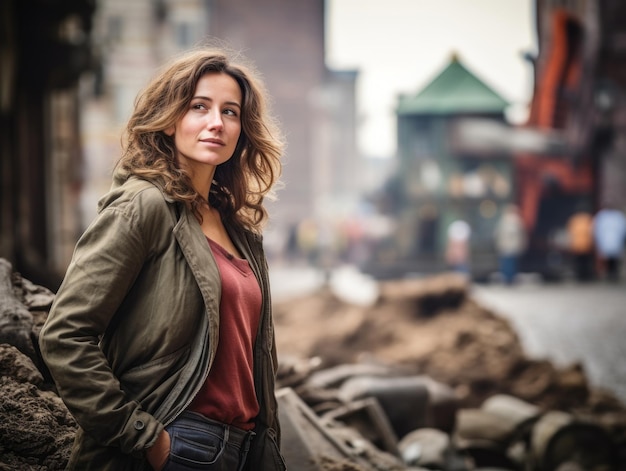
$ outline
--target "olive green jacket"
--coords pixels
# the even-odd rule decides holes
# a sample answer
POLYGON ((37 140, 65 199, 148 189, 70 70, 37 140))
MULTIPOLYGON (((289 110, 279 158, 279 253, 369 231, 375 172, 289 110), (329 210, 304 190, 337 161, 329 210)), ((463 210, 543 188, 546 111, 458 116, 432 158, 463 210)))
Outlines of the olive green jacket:
MULTIPOLYGON (((40 336, 41 351, 54 379, 61 397, 80 425, 68 469, 129 470, 150 469, 144 458, 144 450, 152 445, 163 428, 188 406, 207 377, 217 350, 221 285, 218 269, 200 225, 188 209, 170 198, 154 183, 117 173, 112 189, 99 203, 98 216, 78 241, 73 257, 40 336)), ((261 410, 257 420, 279 433, 274 389, 276 355, 267 268, 260 236, 226 225, 233 242, 248 261, 258 280, 263 294, 262 315, 254 353, 254 371, 255 385, 261 410)))

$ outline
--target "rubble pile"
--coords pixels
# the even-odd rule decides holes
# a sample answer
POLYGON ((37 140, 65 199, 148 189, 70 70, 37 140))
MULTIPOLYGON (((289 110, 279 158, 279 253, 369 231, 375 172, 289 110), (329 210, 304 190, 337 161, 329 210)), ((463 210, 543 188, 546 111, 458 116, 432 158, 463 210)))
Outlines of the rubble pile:
POLYGON ((581 406, 587 402, 590 392, 584 372, 579 364, 559 371, 548 361, 531 360, 525 356, 518 337, 507 320, 478 304, 470 297, 466 278, 452 274, 443 274, 429 278, 382 282, 375 302, 370 305, 359 305, 344 302, 331 288, 325 287, 309 295, 277 303, 274 311, 279 355, 306 358, 320 357, 326 367, 366 360, 392 365, 411 372, 427 375, 453 388, 465 405, 476 406, 494 393, 507 393, 547 408, 568 408, 581 406))
MULTIPOLYGON (((550 362, 526 359, 516 335, 507 322, 472 300, 465 280, 448 274, 426 279, 383 282, 378 287, 377 296, 365 304, 348 301, 328 285, 307 296, 275 302, 276 335, 280 357, 277 388, 283 448, 289 471, 384 471, 433 469, 457 471, 492 468, 518 470, 615 469, 626 455, 626 413, 622 404, 608 393, 591 388, 580 365, 559 371, 550 362)), ((37 349, 37 337, 55 295, 12 272, 10 263, 0 260, 0 470, 64 470, 77 425, 58 396, 37 349)))
MULTIPOLYGON (((300 413, 280 399, 289 392, 300 398, 320 428, 330 433, 332 441, 343 441, 348 450, 332 454, 337 463, 350 458, 364 470, 428 468, 446 470, 495 469, 527 470, 586 469, 626 469, 626 407, 610 393, 590 387, 581 364, 559 369, 549 361, 526 358, 517 335, 507 321, 473 300, 466 279, 450 273, 429 278, 382 282, 375 302, 365 305, 343 301, 341 294, 327 286, 314 293, 275 304, 276 335, 280 357, 279 398, 284 424, 300 413), (361 443, 364 439, 397 460, 394 466, 381 466, 372 450, 363 450, 358 462, 359 451, 331 432, 348 424, 359 433, 348 440, 361 443)), ((329 453, 322 447, 307 453, 317 457, 317 467, 295 469, 354 469, 340 466, 322 467, 320 457, 329 453)), ((293 456, 292 463, 303 463, 301 456, 293 456)))

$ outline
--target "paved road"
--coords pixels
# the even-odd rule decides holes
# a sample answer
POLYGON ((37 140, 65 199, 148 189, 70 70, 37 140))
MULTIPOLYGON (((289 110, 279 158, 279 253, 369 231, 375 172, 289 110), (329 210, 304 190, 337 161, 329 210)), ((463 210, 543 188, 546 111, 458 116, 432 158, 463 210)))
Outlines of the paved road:
POLYGON ((512 287, 493 285, 474 285, 473 290, 474 297, 484 305, 510 320, 517 332, 528 356, 532 358, 543 358, 551 360, 555 365, 564 366, 577 362, 582 363, 591 384, 611 391, 626 403, 626 284, 610 285, 602 283, 580 284, 570 282, 562 284, 530 284, 512 287))

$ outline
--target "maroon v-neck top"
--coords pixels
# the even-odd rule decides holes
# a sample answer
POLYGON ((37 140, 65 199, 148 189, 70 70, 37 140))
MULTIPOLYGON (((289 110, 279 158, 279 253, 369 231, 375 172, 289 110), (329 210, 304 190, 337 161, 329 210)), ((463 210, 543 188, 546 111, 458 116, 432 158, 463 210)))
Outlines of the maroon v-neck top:
POLYGON ((190 410, 200 413, 211 419, 249 431, 254 425, 253 421, 259 411, 259 406, 255 392, 253 372, 253 347, 260 320, 262 297, 260 288, 255 276, 246 260, 235 257, 214 241, 207 239, 218 266, 222 283, 220 310, 219 341, 215 359, 207 380, 189 407, 190 410))

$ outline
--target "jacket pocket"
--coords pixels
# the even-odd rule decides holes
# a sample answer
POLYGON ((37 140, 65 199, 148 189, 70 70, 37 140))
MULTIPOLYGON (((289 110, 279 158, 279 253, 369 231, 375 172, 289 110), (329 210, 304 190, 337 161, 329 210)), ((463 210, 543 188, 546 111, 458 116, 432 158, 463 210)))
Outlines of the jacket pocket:
POLYGON ((184 366, 189 355, 189 348, 185 347, 161 357, 154 359, 130 369, 125 372, 119 377, 122 389, 131 397, 140 402, 160 386, 170 381, 175 377, 177 372, 184 366))

